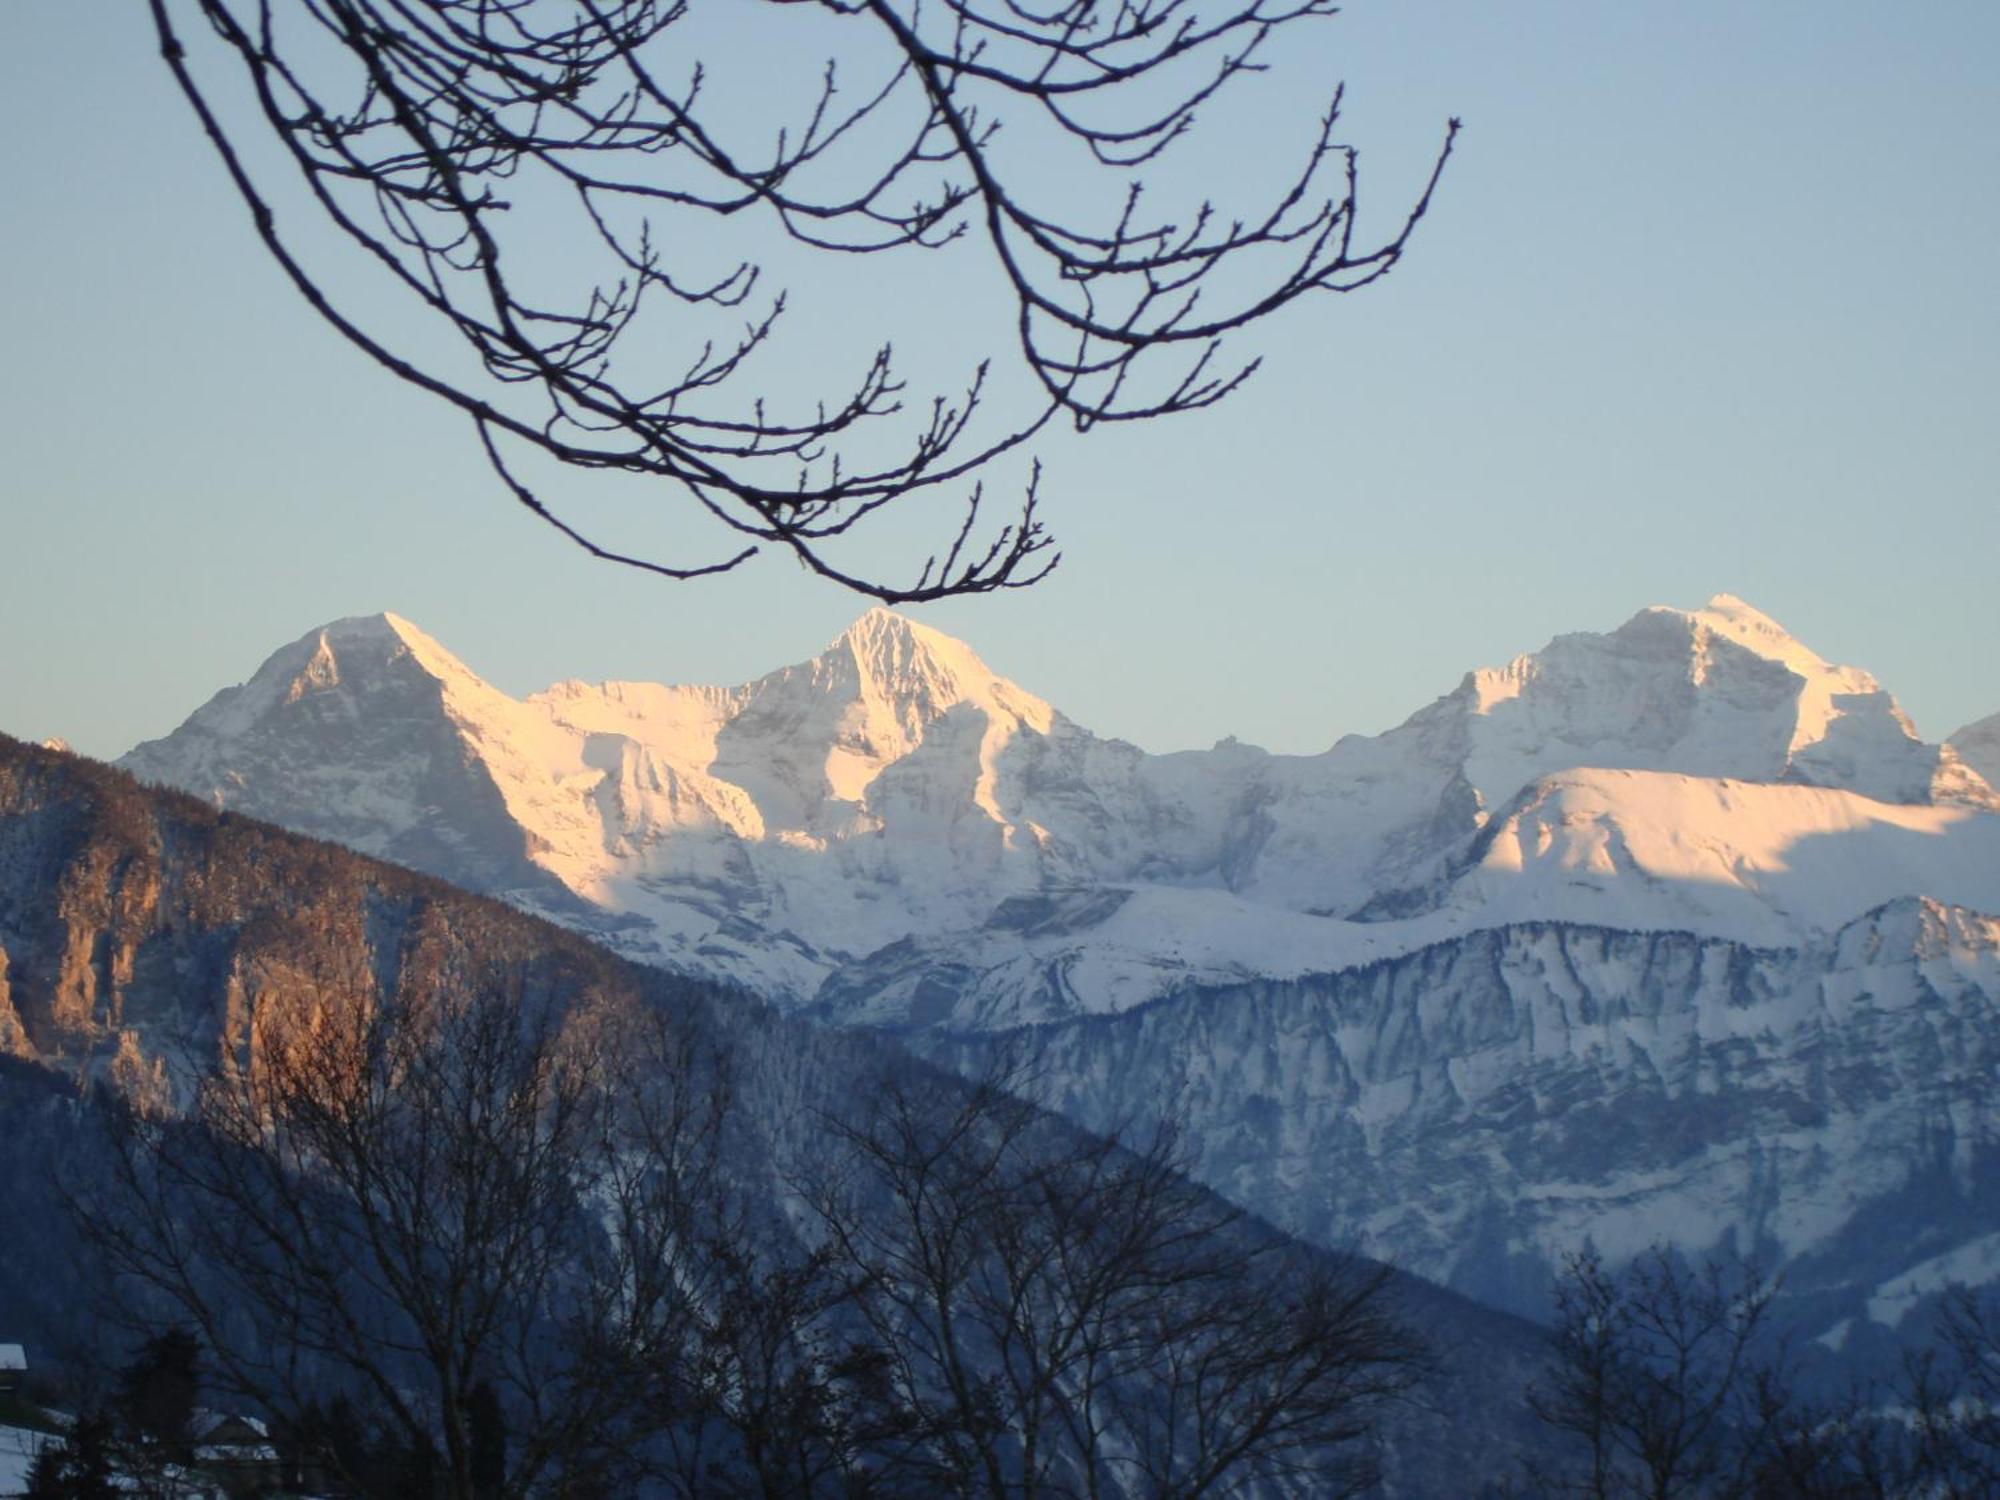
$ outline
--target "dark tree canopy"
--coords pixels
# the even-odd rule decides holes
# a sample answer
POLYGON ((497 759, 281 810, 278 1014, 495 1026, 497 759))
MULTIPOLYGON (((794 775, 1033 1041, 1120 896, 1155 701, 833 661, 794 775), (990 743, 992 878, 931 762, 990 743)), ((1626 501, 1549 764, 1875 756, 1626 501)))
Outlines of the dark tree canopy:
POLYGON ((514 498, 594 554, 677 578, 725 570, 773 543, 819 574, 892 603, 1030 584, 1057 560, 1036 509, 1037 469, 1007 525, 981 526, 979 471, 1064 417, 1079 428, 1206 407, 1237 388, 1254 367, 1222 352, 1223 337, 1309 294, 1363 287, 1393 268, 1427 206, 1457 127, 1452 121, 1426 185, 1384 240, 1357 242, 1355 153, 1336 139, 1340 92, 1300 140, 1272 144, 1297 158, 1289 179, 1253 214, 1212 208, 1202 181, 1175 181, 1179 144, 1221 91, 1260 69, 1275 35, 1333 12, 1329 0, 770 0, 758 11, 828 56, 815 87, 787 85, 782 59, 731 59, 733 86, 716 84, 700 58, 705 7, 667 0, 149 0, 164 53, 271 253, 314 308, 375 361, 464 411, 514 498), (961 388, 929 398, 912 394, 887 344, 859 362, 859 376, 788 407, 770 397, 774 340, 791 305, 752 258, 715 269, 713 251, 748 221, 755 246, 848 255, 979 243, 1013 299, 1016 351, 1036 394, 1027 404, 991 400, 991 355, 974 349, 961 388), (550 510, 522 478, 517 456, 534 450, 570 465, 650 476, 740 535, 720 558, 662 560, 610 550, 550 510), (325 219, 458 341, 437 357, 412 355, 398 325, 316 272, 309 233, 280 222, 274 183, 290 166, 325 219), (832 560, 828 545, 890 502, 931 494, 953 508, 920 575, 899 582, 832 560), (257 105, 241 108, 223 80, 233 60, 257 105))
POLYGON ((191 1446, 199 1392, 201 1344, 196 1335, 184 1328, 171 1328, 148 1339, 130 1364, 121 1372, 120 1407, 127 1427, 135 1438, 185 1462, 191 1446))

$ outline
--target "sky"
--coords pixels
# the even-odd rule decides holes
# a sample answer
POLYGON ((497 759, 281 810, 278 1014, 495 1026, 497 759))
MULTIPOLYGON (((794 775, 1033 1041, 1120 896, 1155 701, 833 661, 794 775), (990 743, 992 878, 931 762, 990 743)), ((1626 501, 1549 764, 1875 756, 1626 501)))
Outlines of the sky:
MULTIPOLYGON (((1744 596, 1826 656, 1874 671, 1933 740, 2000 708, 2000 296, 1990 270, 2000 235, 2000 136, 1991 129, 2000 9, 1985 0, 1851 3, 1846 0, 1358 0, 1328 25, 1286 37, 1272 73, 1177 164, 1185 183, 1249 179, 1338 77, 1377 229, 1417 190, 1447 116, 1464 117, 1461 145, 1403 266, 1372 290, 1295 305, 1239 346, 1265 363, 1248 387, 1216 410, 1047 444, 1044 507, 1065 559, 1037 588, 911 609, 1089 728, 1164 751, 1238 738, 1295 753, 1391 726, 1460 679, 1572 629, 1608 630, 1648 603, 1695 607, 1720 590, 1744 596)), ((283 643, 332 618, 389 609, 411 618, 499 687, 520 695, 566 677, 733 683, 813 654, 868 603, 775 558, 703 583, 673 584, 590 561, 506 500, 461 421, 365 361, 316 320, 265 258, 153 49, 141 7, 98 0, 7 0, 0 16, 0 535, 0 729, 110 757, 172 726, 283 643)), ((898 318, 933 333, 936 368, 972 357, 987 306, 948 264, 896 272, 815 309, 792 373, 866 349, 898 318)), ((623 539, 700 546, 672 499, 575 475, 554 480, 548 497, 623 539)), ((898 519, 884 544, 923 533, 898 519)))

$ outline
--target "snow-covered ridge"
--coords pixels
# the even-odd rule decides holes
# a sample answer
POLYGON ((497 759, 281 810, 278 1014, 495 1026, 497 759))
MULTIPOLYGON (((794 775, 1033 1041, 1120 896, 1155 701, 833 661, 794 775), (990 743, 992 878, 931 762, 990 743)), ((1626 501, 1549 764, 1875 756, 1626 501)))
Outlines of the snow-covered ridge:
POLYGON ((1320 756, 1276 756, 1227 741, 1212 750, 1156 757, 1092 734, 987 666, 968 645, 886 609, 871 609, 817 656, 736 687, 564 682, 522 701, 498 692, 411 623, 391 614, 337 621, 281 649, 244 685, 220 693, 171 736, 136 748, 123 763, 142 776, 501 895, 607 935, 635 955, 724 974, 841 1018, 1005 1025, 1056 1014, 1117 1010, 1186 982, 1326 971, 1527 916, 1694 930, 1756 943, 1799 943, 1902 895, 2000 911, 2000 799, 1958 752, 1921 742, 1889 694, 1863 671, 1829 663, 1742 601, 1722 594, 1700 610, 1646 609, 1612 632, 1568 634, 1502 668, 1483 669, 1385 735, 1347 737, 1320 756))
MULTIPOLYGON (((1180 1115, 1199 1178, 1272 1222, 1391 1261, 1518 1312, 1541 1312, 1561 1255, 1589 1242, 1615 1264, 1661 1242, 1700 1257, 1733 1247, 1785 1276, 1809 1333, 1847 1319, 1892 1326, 1941 1284, 1939 1261, 1973 1284, 2000 1275, 2000 1113, 1991 1081, 2000 1056, 2000 919, 1930 900, 1900 898, 1799 949, 1766 949, 1695 934, 1537 921, 1494 928, 1340 973, 1189 990, 1110 1019, 1050 1026, 1037 1033, 1040 1086, 1054 1107, 1089 1127, 1143 1125, 1169 1106, 1180 1115)), ((990 1042, 933 1034, 919 1042, 946 1063, 976 1069, 990 1042)))

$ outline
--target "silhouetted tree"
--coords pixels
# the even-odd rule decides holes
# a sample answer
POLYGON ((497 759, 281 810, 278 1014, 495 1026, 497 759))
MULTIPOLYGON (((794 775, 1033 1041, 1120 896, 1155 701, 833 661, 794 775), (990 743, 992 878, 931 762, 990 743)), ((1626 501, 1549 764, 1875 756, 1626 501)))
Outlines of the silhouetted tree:
POLYGON ((852 1315, 854 1288, 829 1250, 796 1245, 783 1231, 752 1235, 740 1220, 708 1242, 696 1357, 687 1373, 694 1383, 675 1403, 691 1419, 669 1424, 665 1481, 685 1500, 758 1500, 883 1494, 876 1452, 885 1441, 906 1433, 911 1422, 885 1375, 892 1357, 852 1315))
POLYGON ((114 1480, 111 1421, 107 1414, 95 1409, 81 1413, 62 1440, 46 1439, 31 1466, 24 1494, 27 1500, 115 1500, 120 1492, 114 1480))
POLYGON ((353 1409, 334 1404, 317 1459, 364 1493, 435 1493, 457 1500, 526 1494, 545 1484, 616 1474, 634 1460, 633 1434, 654 1420, 630 1370, 680 1361, 688 1334, 692 1208, 710 1164, 726 1090, 667 1018, 630 1000, 569 995, 444 964, 384 998, 350 975, 291 975, 263 990, 240 1051, 201 1083, 192 1116, 120 1115, 118 1192, 87 1207, 88 1227, 122 1273, 169 1302, 212 1350, 217 1383, 294 1426, 330 1390, 354 1398, 353 1409))
POLYGON ((1131 1141, 1077 1136, 1018 1096, 1026 1075, 1008 1066, 972 1086, 912 1070, 890 1071, 861 1123, 827 1122, 840 1162, 811 1198, 884 1364, 884 1397, 898 1420, 874 1449, 876 1472, 913 1492, 1013 1499, 1043 1495, 1174 1497, 1254 1492, 1263 1486, 1319 1496, 1355 1495, 1378 1477, 1373 1433, 1386 1405, 1418 1379, 1425 1356, 1385 1306, 1383 1271, 1355 1267, 1287 1243, 1187 1180, 1178 1138, 1170 1127, 1131 1141))
POLYGON ((145 1447, 156 1449, 174 1463, 188 1462, 192 1427, 199 1398, 201 1342, 190 1330, 176 1327, 151 1337, 120 1374, 119 1410, 128 1436, 145 1447))
POLYGON ((1790 1406, 1788 1391, 1777 1371, 1758 1365, 1754 1347, 1765 1326, 1772 1288, 1755 1274, 1717 1262, 1700 1271, 1687 1270, 1665 1251, 1655 1249, 1613 1274, 1593 1251, 1570 1255, 1558 1282, 1549 1374, 1529 1391, 1530 1407, 1544 1424, 1569 1437, 1583 1456, 1573 1469, 1544 1471, 1536 1481, 1546 1493, 1653 1500, 1717 1500, 1753 1494, 1772 1430, 1790 1406))
POLYGON ((491 1383, 481 1380, 471 1391, 468 1406, 471 1487, 474 1500, 501 1500, 506 1484, 506 1434, 505 1415, 498 1395, 491 1383))
POLYGON ((1948 1293, 1940 1323, 1939 1347, 1915 1352, 1907 1361, 1902 1405, 1910 1414, 1917 1492, 1962 1500, 1987 1500, 2000 1495, 2000 1294, 1955 1287, 1948 1293))
POLYGON ((1995 1302, 1959 1288, 1949 1294, 1934 1345, 1909 1351, 1900 1383, 1858 1388, 1834 1400, 1805 1395, 1767 1325, 1773 1288, 1754 1273, 1723 1259, 1692 1269, 1656 1249, 1614 1274, 1591 1252, 1569 1257, 1559 1281, 1548 1373, 1529 1393, 1534 1414, 1570 1441, 1568 1459, 1534 1473, 1531 1494, 1690 1500, 1992 1500, 2000 1494, 2000 1322, 1995 1302))
POLYGON ((1062 417, 1080 428, 1206 407, 1235 389, 1255 366, 1226 360, 1222 338, 1311 294, 1363 288, 1393 268, 1427 207, 1458 125, 1452 121, 1428 180, 1379 242, 1358 242, 1356 154, 1337 140, 1340 89, 1300 139, 1263 152, 1297 162, 1261 203, 1212 205, 1213 179, 1176 180, 1177 148, 1219 94, 1262 68, 1275 38, 1335 10, 1329 0, 1084 0, 1043 7, 975 0, 848 0, 729 13, 733 25, 766 21, 773 35, 720 46, 695 34, 702 9, 671 0, 345 0, 275 7, 261 0, 149 0, 163 53, 272 255, 313 308, 378 364, 464 413, 514 498, 594 554, 678 578, 727 569, 773 543, 825 577, 891 602, 1030 584, 1053 565, 1031 478, 1013 523, 979 535, 979 471, 1062 417), (787 293, 767 290, 756 259, 781 243, 835 256, 936 248, 973 242, 1006 298, 1030 398, 1015 412, 988 420, 990 352, 975 349, 957 394, 912 400, 886 344, 864 360, 851 386, 778 403, 756 369, 788 309, 787 293), (737 535, 736 550, 707 563, 662 562, 604 548, 552 512, 508 463, 509 449, 656 479, 737 535), (951 487, 965 507, 916 579, 899 582, 831 560, 827 547, 886 504, 951 487), (308 236, 293 234, 268 179, 296 173, 305 205, 403 298, 378 310, 351 279, 323 274, 308 236), (457 342, 402 337, 411 304, 457 342), (820 47, 829 60, 800 88, 783 66, 820 47))

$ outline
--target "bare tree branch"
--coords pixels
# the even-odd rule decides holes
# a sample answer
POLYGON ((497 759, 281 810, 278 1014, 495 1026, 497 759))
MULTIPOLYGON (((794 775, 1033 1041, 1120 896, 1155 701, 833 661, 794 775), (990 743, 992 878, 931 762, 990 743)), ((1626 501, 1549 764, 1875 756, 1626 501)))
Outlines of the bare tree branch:
POLYGON ((385 369, 465 412, 513 498, 594 556, 679 579, 726 571, 775 545, 821 576, 892 603, 1029 585, 1058 562, 1029 483, 1011 522, 981 533, 979 472, 1064 418, 1079 428, 1203 408, 1236 390, 1256 363, 1227 364, 1224 338, 1314 292, 1353 292, 1392 270, 1429 205, 1459 125, 1453 120, 1418 198, 1380 243, 1358 245, 1355 152, 1337 141, 1338 90, 1275 199, 1254 215, 1227 218, 1199 195, 1160 207, 1138 170, 1161 168, 1219 93, 1262 70, 1273 37, 1334 11, 1328 0, 769 0, 835 39, 816 88, 772 84, 722 99, 673 29, 690 18, 683 0, 148 0, 163 55, 272 255, 295 288, 336 330, 385 369), (756 393, 790 303, 753 261, 702 271, 701 254, 733 220, 756 220, 767 239, 840 255, 919 251, 976 239, 1014 306, 1016 345, 1036 398, 1014 414, 992 412, 984 357, 958 394, 914 403, 886 345, 842 394, 781 412, 756 393), (654 479, 745 540, 711 561, 662 561, 601 545, 535 495, 504 458, 510 448, 654 479), (473 361, 413 356, 314 268, 309 234, 282 225, 266 175, 290 168, 312 209, 473 361), (900 583, 834 561, 830 548, 889 502, 955 491, 963 514, 914 580, 900 583), (214 72, 232 61, 255 106, 251 121, 236 119, 214 72), (1056 207, 1080 172, 1103 213, 1056 207), (562 269, 552 292, 537 272, 553 240, 562 269))

